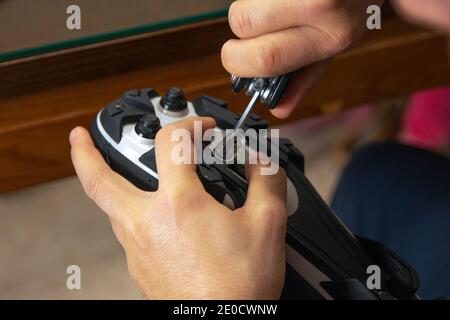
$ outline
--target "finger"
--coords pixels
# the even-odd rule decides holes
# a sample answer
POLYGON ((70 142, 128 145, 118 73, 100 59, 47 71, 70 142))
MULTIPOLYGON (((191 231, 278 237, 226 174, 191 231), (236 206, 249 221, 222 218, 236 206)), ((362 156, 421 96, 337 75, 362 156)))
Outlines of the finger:
POLYGON ((292 80, 277 108, 271 110, 271 113, 278 118, 285 119, 292 113, 306 95, 319 81, 322 76, 325 72, 331 60, 327 60, 313 64, 298 71, 297 71, 292 80))
POLYGON ((311 19, 312 7, 307 5, 309 1, 295 0, 244 0, 232 2, 229 11, 229 21, 231 29, 236 36, 242 39, 253 38, 261 35, 304 25, 308 23, 311 19))
POLYGON ((196 166, 194 161, 195 147, 193 142, 194 136, 200 137, 200 141, 196 141, 197 148, 202 149, 202 141, 203 133, 208 129, 215 128, 215 121, 211 118, 205 118, 194 117, 185 119, 167 126, 160 130, 156 137, 156 155, 157 165, 160 187, 166 187, 173 188, 179 186, 185 186, 189 187, 193 184, 199 186, 200 182, 196 173, 196 166))
POLYGON ((70 135, 71 151, 71 155, 74 167, 78 176, 87 195, 107 214, 112 218, 120 222, 123 221, 124 216, 130 208, 136 204, 141 196, 140 191, 123 178, 110 169, 93 143, 88 132, 83 128, 79 127, 72 130, 70 135))
POLYGON ((222 49, 222 62, 227 71, 238 76, 245 77, 268 77, 283 74, 300 69, 316 62, 325 60, 338 53, 339 49, 334 47, 334 42, 329 35, 319 29, 308 27, 300 27, 268 34, 252 39, 238 40, 234 39, 226 42, 222 49))
POLYGON ((286 215, 287 191, 287 178, 285 172, 281 167, 275 175, 265 175, 263 171, 263 166, 259 164, 247 165, 246 172, 249 185, 246 201, 243 208, 245 212, 250 212, 253 216, 257 217, 261 214, 274 214, 283 220, 286 215))
POLYGON ((445 32, 450 32, 450 2, 447 0, 431 0, 427 1, 417 0, 397 0, 393 3, 400 13, 413 22, 435 27, 445 32))

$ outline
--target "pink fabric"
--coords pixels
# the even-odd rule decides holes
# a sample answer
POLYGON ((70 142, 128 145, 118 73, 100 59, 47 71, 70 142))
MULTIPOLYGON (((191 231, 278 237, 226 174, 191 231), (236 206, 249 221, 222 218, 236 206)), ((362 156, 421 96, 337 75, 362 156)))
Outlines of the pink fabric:
POLYGON ((439 148, 450 142, 450 85, 448 86, 418 92, 411 97, 410 104, 407 109, 404 116, 401 136, 403 140, 418 147, 422 147, 434 149, 439 148))

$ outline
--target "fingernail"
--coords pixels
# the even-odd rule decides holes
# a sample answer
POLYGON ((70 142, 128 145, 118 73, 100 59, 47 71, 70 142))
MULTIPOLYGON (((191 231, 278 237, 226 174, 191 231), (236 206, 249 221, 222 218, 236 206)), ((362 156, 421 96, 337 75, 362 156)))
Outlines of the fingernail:
POLYGON ((79 134, 80 130, 80 129, 81 128, 77 127, 73 129, 70 134, 69 137, 70 144, 74 144, 79 134))

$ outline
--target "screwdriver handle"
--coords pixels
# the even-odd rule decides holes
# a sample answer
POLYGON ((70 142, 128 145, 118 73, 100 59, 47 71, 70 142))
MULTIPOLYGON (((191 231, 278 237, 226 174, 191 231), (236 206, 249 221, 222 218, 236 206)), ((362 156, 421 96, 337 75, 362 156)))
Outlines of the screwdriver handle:
POLYGON ((289 73, 279 77, 279 78, 271 87, 270 94, 265 103, 270 109, 274 109, 276 108, 283 97, 285 92, 289 85, 293 75, 293 73, 289 73))
POLYGON ((272 109, 276 108, 279 103, 283 97, 286 90, 294 73, 289 73, 284 75, 274 77, 266 78, 244 78, 233 75, 231 79, 232 87, 232 92, 238 93, 244 90, 247 95, 253 96, 256 91, 260 91, 260 102, 272 109), (259 85, 262 81, 263 85, 259 85))

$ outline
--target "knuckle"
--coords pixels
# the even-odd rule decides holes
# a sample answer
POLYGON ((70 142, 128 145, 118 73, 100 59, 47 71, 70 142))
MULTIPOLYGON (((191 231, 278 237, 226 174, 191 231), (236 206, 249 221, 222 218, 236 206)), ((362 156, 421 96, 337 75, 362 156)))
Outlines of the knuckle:
POLYGON ((172 187, 164 189, 164 196, 166 205, 170 210, 174 212, 178 212, 184 210, 189 207, 191 203, 195 203, 195 194, 191 191, 193 190, 182 185, 177 185, 172 187))
POLYGON ((319 0, 314 2, 315 10, 316 14, 328 14, 331 12, 335 12, 340 9, 344 5, 345 5, 347 1, 339 0, 319 0))
POLYGON ((360 37, 360 33, 359 28, 349 24, 341 27, 343 28, 338 32, 335 33, 334 37, 334 41, 333 41, 335 45, 333 49, 339 53, 351 47, 355 40, 360 37))
POLYGON ((320 56, 320 61, 325 60, 332 56, 339 54, 351 47, 357 36, 357 32, 354 27, 348 26, 343 26, 337 30, 331 31, 322 31, 321 36, 323 40, 316 44, 315 52, 320 56))
POLYGON ((281 227, 285 225, 287 220, 287 211, 285 203, 283 203, 278 199, 273 199, 265 204, 264 204, 259 207, 259 211, 264 221, 263 225, 270 227, 281 227))
POLYGON ((239 2, 233 2, 229 10, 229 20, 230 26, 234 34, 240 38, 244 38, 250 35, 253 29, 254 23, 253 18, 251 14, 248 10, 244 10, 239 2))
POLYGON ((89 198, 96 202, 100 197, 101 195, 102 186, 105 174, 103 170, 98 169, 92 173, 87 180, 83 185, 83 187, 86 193, 89 198))
POLYGON ((350 19, 350 12, 357 10, 352 2, 347 0, 317 0, 314 5, 315 6, 313 11, 319 16, 329 17, 327 18, 334 23, 325 23, 323 28, 319 29, 322 33, 323 42, 321 46, 325 54, 332 55, 340 53, 352 46, 354 42, 360 38, 364 33, 364 28, 361 24, 364 19, 362 21, 357 14, 354 19, 350 19))
POLYGON ((276 47, 269 43, 270 44, 259 46, 256 51, 255 59, 255 63, 256 71, 263 75, 273 75, 274 71, 279 63, 279 56, 276 47))

